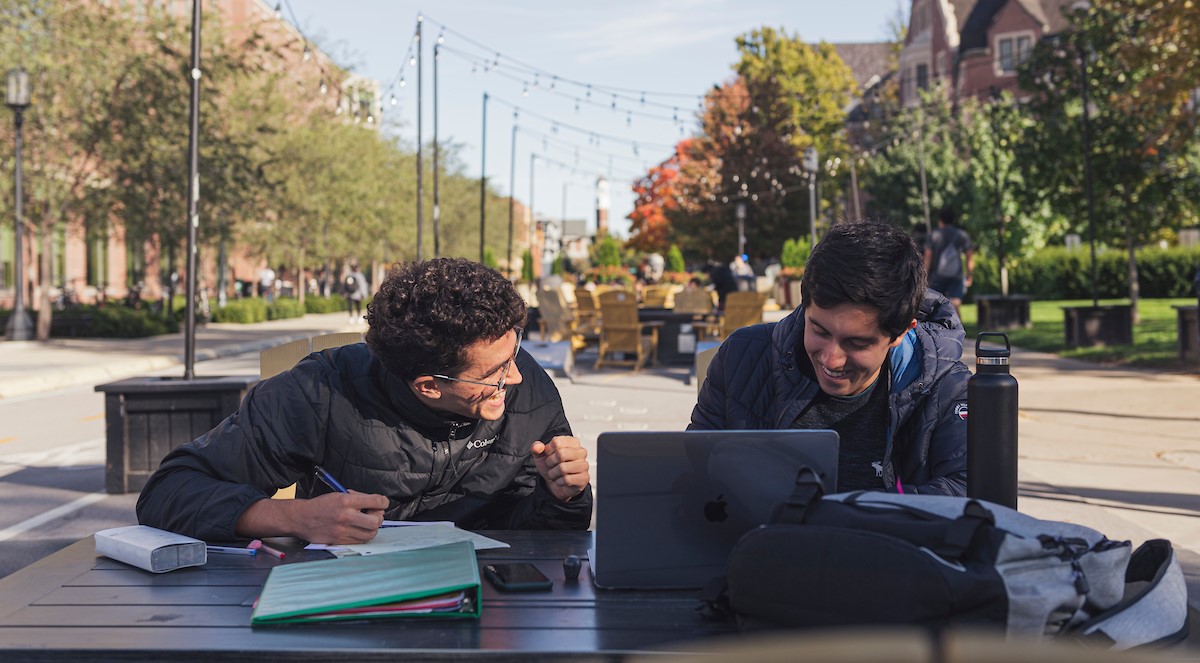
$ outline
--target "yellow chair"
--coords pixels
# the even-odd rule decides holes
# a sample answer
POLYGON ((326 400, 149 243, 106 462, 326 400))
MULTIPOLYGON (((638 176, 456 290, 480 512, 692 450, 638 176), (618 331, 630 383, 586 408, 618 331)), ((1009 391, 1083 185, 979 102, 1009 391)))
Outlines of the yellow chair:
POLYGON ((695 353, 694 371, 698 394, 707 376, 708 369, 719 348, 719 344, 718 346, 700 350, 695 353))
POLYGON ((723 340, 736 329, 763 322, 763 315, 767 298, 767 294, 749 291, 730 292, 726 297, 725 307, 719 322, 718 339, 723 340))
MULTIPOLYGON (((262 351, 260 355, 260 379, 267 379, 292 368, 302 359, 311 353, 334 347, 362 342, 364 335, 360 332, 341 332, 294 340, 262 351)), ((296 485, 293 485, 280 489, 273 495, 271 499, 295 499, 296 485)))
POLYGON ((639 370, 649 360, 655 364, 658 339, 658 329, 662 323, 643 323, 638 321, 638 309, 635 295, 631 292, 617 290, 602 294, 600 298, 601 320, 598 356, 595 365, 596 370, 607 364, 632 366, 634 371, 639 370), (634 359, 613 359, 608 357, 616 354, 633 355, 634 359), (650 329, 650 336, 643 335, 644 329, 650 329))
POLYGON ((598 328, 600 320, 600 312, 595 293, 581 286, 575 286, 574 293, 576 304, 575 311, 577 319, 577 327, 598 336, 598 328))
POLYGON ((674 300, 677 291, 683 289, 679 286, 670 284, 658 284, 645 287, 643 290, 643 300, 642 305, 646 308, 671 308, 675 305, 674 300))
POLYGON ((576 314, 567 306, 560 288, 543 287, 538 291, 539 315, 538 321, 540 340, 554 342, 570 340, 574 351, 586 346, 585 336, 578 331, 576 314))

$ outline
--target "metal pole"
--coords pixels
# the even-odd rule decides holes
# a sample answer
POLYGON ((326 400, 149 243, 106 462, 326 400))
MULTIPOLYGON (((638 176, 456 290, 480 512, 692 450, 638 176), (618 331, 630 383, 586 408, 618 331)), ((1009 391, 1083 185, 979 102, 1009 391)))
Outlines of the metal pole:
POLYGON ((862 218, 860 194, 857 179, 855 161, 855 159, 852 155, 849 159, 852 183, 853 195, 855 207, 855 220, 861 220, 862 218))
POLYGON ((1093 307, 1098 307, 1098 285, 1096 257, 1096 238, 1094 212, 1094 200, 1092 183, 1091 160, 1089 96, 1089 91, 1086 70, 1086 55, 1084 47, 1081 42, 1078 46, 1080 58, 1080 70, 1083 128, 1082 134, 1083 148, 1084 184, 1086 199, 1089 233, 1091 268, 1091 278, 1093 307))
POLYGON ((423 17, 419 15, 417 19, 416 42, 417 94, 416 149, 416 180, 417 184, 416 207, 416 221, 417 225, 416 242, 416 259, 419 261, 423 259, 423 180, 422 157, 422 63, 421 59, 422 45, 421 37, 423 21, 423 17))
POLYGON ((201 69, 200 52, 201 40, 201 0, 193 0, 191 47, 191 60, 190 129, 188 155, 189 164, 188 191, 187 253, 186 260, 187 277, 186 290, 185 359, 184 380, 194 379, 195 345, 195 304, 197 280, 197 233, 199 221, 198 206, 199 194, 199 156, 198 152, 199 132, 199 104, 201 69))
POLYGON ((817 221, 817 207, 815 186, 816 184, 816 172, 814 171, 809 173, 809 178, 808 185, 810 204, 810 252, 815 248, 817 241, 816 223, 817 221))
POLYGON ((439 48, 436 42, 433 48, 433 225, 434 257, 440 257, 440 233, 439 182, 440 178, 439 167, 438 120, 438 70, 439 48))
POLYGON ((1000 181, 999 149, 999 135, 997 119, 997 112, 999 101, 999 96, 993 89, 993 105, 991 111, 993 135, 994 196, 995 200, 995 218, 998 236, 998 256, 1001 291, 1001 296, 1008 297, 1008 284, 1006 262, 1000 181))
POLYGON ((737 221, 738 247, 737 255, 740 256, 745 253, 744 248, 745 240, 744 229, 744 225, 746 213, 746 204, 740 200, 735 207, 735 216, 737 221))
POLYGON ((919 166, 921 189, 924 217, 926 228, 927 236, 931 237, 932 231, 929 206, 923 144, 924 143, 923 128, 924 115, 922 107, 918 106, 918 144, 919 166))
POLYGON ((15 158, 14 171, 15 203, 14 207, 15 215, 14 233, 15 237, 15 252, 14 307, 7 324, 7 337, 13 341, 25 341, 33 338, 32 325, 25 308, 24 293, 26 282, 24 270, 23 228, 22 143, 23 109, 14 109, 15 137, 15 158))
MULTIPOLYGON (((531 153, 530 164, 530 183, 529 206, 529 224, 527 228, 527 243, 531 260, 533 259, 534 253, 532 249, 534 248, 534 240, 536 236, 536 218, 534 208, 535 174, 535 167, 537 159, 536 154, 531 153)), ((534 279, 540 276, 535 272, 534 279)))
POLYGON ((488 94, 483 92, 482 120, 481 157, 480 202, 479 245, 479 262, 484 264, 485 256, 485 240, 487 189, 486 163, 487 111, 488 94))
POLYGON ((507 269, 511 280, 513 275, 513 244, 514 222, 515 192, 516 144, 517 133, 518 127, 514 120, 512 131, 512 135, 510 173, 510 189, 508 218, 507 269))

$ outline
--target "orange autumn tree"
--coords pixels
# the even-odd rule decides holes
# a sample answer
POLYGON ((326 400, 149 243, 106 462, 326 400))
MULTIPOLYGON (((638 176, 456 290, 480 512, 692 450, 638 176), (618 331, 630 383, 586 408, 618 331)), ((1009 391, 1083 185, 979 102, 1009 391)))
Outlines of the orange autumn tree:
POLYGON ((670 217, 680 209, 680 199, 679 182, 681 165, 686 158, 687 145, 691 140, 685 139, 676 146, 674 155, 648 171, 646 175, 633 183, 632 189, 637 196, 634 210, 626 217, 631 220, 630 232, 631 236, 625 246, 647 252, 664 252, 668 250, 671 236, 671 224, 670 217))

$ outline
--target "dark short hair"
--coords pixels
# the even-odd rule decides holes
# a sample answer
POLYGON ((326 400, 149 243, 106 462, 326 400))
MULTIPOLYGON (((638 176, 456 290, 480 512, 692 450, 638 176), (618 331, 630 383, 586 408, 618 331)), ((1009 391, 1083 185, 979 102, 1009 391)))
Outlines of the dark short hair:
POLYGON ((846 303, 868 305, 878 310, 878 325, 894 339, 904 332, 916 316, 925 294, 927 278, 922 259, 915 244, 909 235, 889 223, 881 221, 861 221, 835 224, 813 251, 805 267, 801 282, 802 299, 806 304, 813 303, 822 308, 831 308, 846 303))
POLYGON ((957 215, 954 209, 949 206, 943 206, 938 212, 938 220, 948 225, 956 225, 957 221, 957 215))
POLYGON ((480 341, 494 341, 525 322, 527 307, 512 284, 496 271, 476 262, 460 258, 438 258, 426 261, 395 264, 368 305, 366 342, 387 369, 407 380, 435 373, 457 375, 467 367, 466 348, 480 341))

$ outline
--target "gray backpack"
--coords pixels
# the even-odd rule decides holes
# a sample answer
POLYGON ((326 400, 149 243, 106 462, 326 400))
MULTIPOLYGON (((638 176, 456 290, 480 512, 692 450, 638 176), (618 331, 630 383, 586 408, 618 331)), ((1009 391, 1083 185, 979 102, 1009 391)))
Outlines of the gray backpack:
POLYGON ((1009 638, 1065 637, 1096 642, 1118 650, 1182 640, 1188 632, 1186 583, 1169 541, 1153 539, 1133 552, 1129 541, 1111 541, 1097 531, 1070 523, 1040 520, 996 504, 960 497, 859 492, 821 496, 801 474, 795 495, 779 510, 774 523, 748 532, 730 554, 723 607, 733 612, 742 629, 865 624, 986 625, 1003 628, 1009 638))

